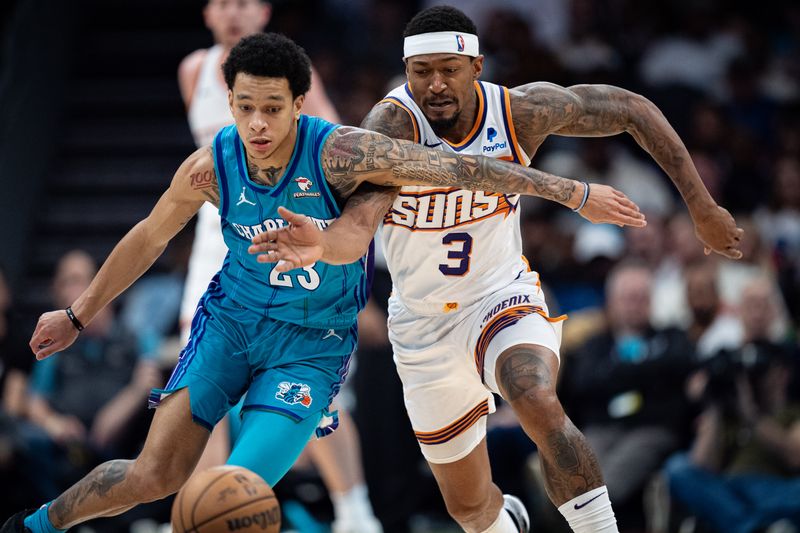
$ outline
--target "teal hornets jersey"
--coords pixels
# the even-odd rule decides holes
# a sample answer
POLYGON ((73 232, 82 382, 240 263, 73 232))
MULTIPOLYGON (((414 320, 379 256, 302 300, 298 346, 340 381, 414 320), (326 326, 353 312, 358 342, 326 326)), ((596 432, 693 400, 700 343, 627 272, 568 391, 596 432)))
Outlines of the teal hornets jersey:
POLYGON ((275 186, 266 186, 255 182, 249 177, 245 152, 234 124, 219 131, 213 142, 213 155, 220 193, 220 212, 224 240, 229 250, 220 273, 220 284, 225 294, 239 304, 269 318, 315 328, 336 328, 353 324, 360 309, 365 305, 368 292, 367 257, 348 265, 329 265, 321 262, 285 273, 275 272, 273 263, 257 263, 256 256, 248 253, 247 249, 256 234, 285 226, 277 211, 278 206, 309 216, 320 229, 326 227, 341 213, 325 178, 320 161, 322 145, 337 126, 318 118, 301 115, 297 127, 297 135, 293 152, 284 174, 275 186))

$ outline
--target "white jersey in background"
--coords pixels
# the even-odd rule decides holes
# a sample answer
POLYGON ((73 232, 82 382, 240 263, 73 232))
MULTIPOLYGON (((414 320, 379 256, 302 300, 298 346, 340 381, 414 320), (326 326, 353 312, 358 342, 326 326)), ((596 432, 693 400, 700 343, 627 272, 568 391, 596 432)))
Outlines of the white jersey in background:
MULTIPOLYGON (((222 235, 220 219, 217 209, 209 203, 204 203, 198 212, 194 240, 182 300, 180 316, 182 341, 187 341, 191 322, 197 304, 207 288, 212 277, 220 270, 227 251, 222 235)), ((224 48, 218 44, 208 49, 203 61, 188 111, 188 120, 193 137, 198 147, 211 145, 215 134, 223 127, 233 123, 233 118, 228 104, 227 89, 219 77, 219 61, 224 48)))
MULTIPOLYGON (((419 314, 436 314, 462 308, 506 286, 529 269, 522 253, 520 229, 519 196, 485 191, 475 192, 451 188, 405 186, 384 219, 383 244, 396 295, 405 306, 419 314)), ((408 112, 414 125, 416 142, 439 150, 461 154, 482 155, 529 165, 530 159, 518 144, 511 119, 509 92, 507 88, 486 82, 475 82, 478 104, 477 119, 471 131, 461 143, 453 144, 437 136, 413 98, 407 84, 394 89, 383 101, 394 103, 408 112)))

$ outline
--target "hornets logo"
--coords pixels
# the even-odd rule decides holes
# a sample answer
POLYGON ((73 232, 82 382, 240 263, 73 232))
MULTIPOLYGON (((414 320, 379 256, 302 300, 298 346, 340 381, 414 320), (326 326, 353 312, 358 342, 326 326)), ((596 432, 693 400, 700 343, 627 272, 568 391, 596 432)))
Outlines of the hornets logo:
POLYGON ((276 393, 275 398, 280 400, 290 405, 300 404, 307 408, 312 404, 312 398, 310 394, 310 387, 306 384, 284 382, 278 383, 278 390, 276 393))

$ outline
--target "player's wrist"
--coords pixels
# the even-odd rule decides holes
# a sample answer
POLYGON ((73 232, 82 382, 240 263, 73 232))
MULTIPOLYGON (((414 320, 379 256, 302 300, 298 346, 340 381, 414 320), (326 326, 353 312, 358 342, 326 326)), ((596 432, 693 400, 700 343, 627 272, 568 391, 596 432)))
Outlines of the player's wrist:
POLYGON ((710 195, 703 195, 705 196, 698 197, 687 203, 687 208, 691 217, 695 223, 702 223, 703 221, 716 214, 717 203, 714 200, 710 195))
POLYGON ((68 306, 65 310, 66 314, 72 325, 78 332, 82 331, 85 327, 83 323, 79 320, 72 307, 73 306, 68 306))
POLYGON ((573 190, 569 198, 565 204, 566 206, 576 212, 580 212, 585 206, 588 199, 590 190, 588 182, 576 180, 572 180, 574 184, 573 190))

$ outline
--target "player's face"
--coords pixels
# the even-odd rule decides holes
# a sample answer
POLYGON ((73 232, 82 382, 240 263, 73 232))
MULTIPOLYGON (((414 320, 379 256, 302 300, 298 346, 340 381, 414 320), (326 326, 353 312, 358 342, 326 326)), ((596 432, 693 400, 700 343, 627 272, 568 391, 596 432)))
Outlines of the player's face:
POLYGON ((236 77, 233 88, 229 93, 229 102, 239 135, 243 142, 249 158, 258 160, 268 159, 282 146, 294 127, 299 116, 303 101, 303 95, 293 98, 287 78, 258 77, 239 72, 236 77))
POLYGON ((462 110, 471 97, 474 80, 478 79, 482 70, 483 56, 475 58, 454 54, 423 54, 408 58, 406 62, 406 72, 410 88, 415 101, 435 129, 447 130, 456 124, 462 110))
POLYGON ((257 0, 210 0, 204 10, 204 17, 206 25, 212 32, 216 42, 228 48, 235 46, 241 38, 262 31, 269 20, 271 9, 268 3, 257 0))

